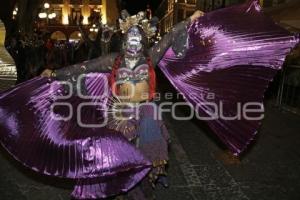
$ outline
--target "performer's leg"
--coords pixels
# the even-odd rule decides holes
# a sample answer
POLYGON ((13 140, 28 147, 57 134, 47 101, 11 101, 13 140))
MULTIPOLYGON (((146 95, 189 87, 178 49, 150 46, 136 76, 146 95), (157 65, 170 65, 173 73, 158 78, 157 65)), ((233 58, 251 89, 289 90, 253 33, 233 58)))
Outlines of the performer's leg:
POLYGON ((149 160, 152 161, 154 169, 150 172, 149 177, 153 187, 157 181, 164 186, 168 186, 167 180, 165 176, 166 176, 166 167, 168 159, 168 148, 169 136, 165 127, 162 121, 157 118, 157 107, 154 103, 150 104, 142 105, 140 109, 140 116, 138 132, 138 142, 137 140, 138 147, 149 160), (162 176, 161 180, 158 178, 162 176))

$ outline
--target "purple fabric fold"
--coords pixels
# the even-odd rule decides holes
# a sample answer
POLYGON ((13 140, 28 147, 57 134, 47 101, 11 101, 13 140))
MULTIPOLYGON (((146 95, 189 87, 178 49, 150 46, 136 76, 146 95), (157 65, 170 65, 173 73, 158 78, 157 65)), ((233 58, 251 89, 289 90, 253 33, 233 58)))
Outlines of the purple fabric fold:
MULTIPOLYGON (((223 110, 223 116, 236 116, 238 102, 242 105, 252 102, 263 103, 264 93, 277 71, 281 69, 286 56, 299 41, 298 36, 294 36, 284 29, 275 24, 271 19, 263 14, 257 0, 252 0, 247 3, 211 12, 200 18, 189 27, 189 45, 185 58, 177 58, 171 47, 166 53, 159 64, 159 67, 174 86, 184 97, 186 101, 190 102, 195 108, 200 117, 210 117, 216 110, 214 105, 217 105, 218 111, 223 110), (220 107, 221 101, 224 108, 220 107)), ((260 126, 261 120, 249 120, 242 116, 241 119, 231 120, 227 120, 219 118, 207 121, 208 125, 218 137, 233 153, 237 155, 244 151, 248 144, 252 141, 260 126)), ((253 113, 251 117, 259 117, 261 113, 253 113)))
MULTIPOLYGON (((102 98, 86 99, 73 95, 65 99, 60 98, 65 95, 65 88, 56 81, 39 77, 28 81, 0 94, 0 141, 3 147, 16 159, 26 166, 37 172, 48 175, 73 179, 77 181, 72 196, 77 199, 89 199, 104 198, 128 191, 143 179, 153 166, 147 157, 120 133, 103 127, 92 128, 78 126, 79 119, 86 124, 99 124, 106 119, 105 109, 111 95, 107 83, 107 74, 100 73, 86 79, 85 84, 88 93, 102 98), (54 118, 67 118, 70 113, 70 107, 75 113, 69 120, 54 120, 54 118), (82 107, 81 115, 77 115, 77 109, 83 102, 86 106, 82 107), (53 116, 51 109, 56 102, 53 116)), ((262 103, 265 91, 278 70, 280 70, 287 54, 299 41, 298 37, 292 35, 287 31, 278 26, 262 13, 257 1, 250 1, 249 3, 211 12, 202 17, 189 27, 189 46, 185 58, 177 58, 170 47, 158 66, 178 91, 182 93, 185 99, 197 108, 197 113, 204 117, 210 116, 214 109, 213 103, 218 105, 221 101, 223 105, 223 115, 233 117, 236 112, 236 107, 238 103, 243 105, 252 102, 262 103), (208 98, 212 93, 215 98, 208 98)), ((254 138, 259 128, 261 120, 248 120, 242 117, 238 120, 215 119, 207 122, 211 129, 230 150, 236 154, 240 154, 254 138)), ((261 113, 252 113, 251 117, 258 117, 261 113)), ((149 128, 150 124, 145 122, 144 127, 149 128)))
MULTIPOLYGON (((118 194, 129 190, 145 177, 151 168, 151 164, 138 149, 127 140, 121 133, 105 128, 88 128, 80 127, 77 122, 78 117, 75 112, 71 119, 66 121, 54 119, 51 114, 51 106, 54 102, 58 103, 69 103, 76 110, 81 103, 87 102, 91 103, 91 100, 85 100, 74 95, 67 99, 56 99, 64 93, 64 88, 55 81, 49 80, 45 78, 36 78, 19 85, 12 89, 0 94, 0 139, 1 143, 9 153, 26 166, 37 172, 47 175, 73 179, 77 180, 77 184, 73 193, 73 197, 78 199, 89 198, 103 198, 118 194), (87 183, 91 183, 95 180, 100 181, 88 186, 87 183), (92 189, 97 187, 100 189, 96 192, 92 189)), ((91 79, 87 79, 86 84, 88 92, 97 96, 103 95, 103 98, 93 100, 91 105, 82 109, 81 118, 84 123, 89 124, 99 124, 104 117, 103 110, 98 106, 101 103, 105 104, 110 94, 104 93, 104 83, 106 74, 98 74, 91 79)), ((68 116, 70 112, 67 107, 58 105, 54 110, 56 117, 68 116)))

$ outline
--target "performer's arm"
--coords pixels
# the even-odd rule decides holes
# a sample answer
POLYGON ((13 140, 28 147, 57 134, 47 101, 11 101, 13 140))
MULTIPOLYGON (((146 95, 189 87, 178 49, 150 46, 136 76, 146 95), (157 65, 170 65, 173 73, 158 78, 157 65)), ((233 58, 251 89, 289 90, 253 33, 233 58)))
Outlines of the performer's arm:
POLYGON ((173 27, 173 28, 168 34, 164 35, 162 39, 155 45, 151 48, 150 47, 149 52, 148 52, 152 59, 154 66, 156 66, 163 56, 168 48, 171 46, 177 55, 179 57, 183 57, 185 54, 186 49, 187 45, 187 37, 188 39, 187 27, 189 24, 198 18, 204 15, 204 13, 200 11, 196 11, 193 15, 186 20, 179 23, 173 27))
POLYGON ((85 74, 93 72, 110 72, 113 65, 114 61, 118 54, 117 53, 114 53, 104 56, 81 63, 61 68, 62 69, 52 70, 46 70, 40 75, 43 76, 48 77, 52 77, 58 80, 64 80, 68 79, 73 76, 78 76, 82 74, 85 74))

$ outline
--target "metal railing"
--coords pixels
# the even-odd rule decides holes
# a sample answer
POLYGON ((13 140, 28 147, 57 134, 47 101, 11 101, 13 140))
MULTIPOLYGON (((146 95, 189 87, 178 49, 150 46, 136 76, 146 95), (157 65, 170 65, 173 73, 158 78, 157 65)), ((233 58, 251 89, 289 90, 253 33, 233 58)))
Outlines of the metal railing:
POLYGON ((281 75, 281 79, 277 96, 277 100, 276 103, 279 108, 282 109, 298 114, 300 114, 300 65, 290 65, 286 67, 282 71, 281 75))

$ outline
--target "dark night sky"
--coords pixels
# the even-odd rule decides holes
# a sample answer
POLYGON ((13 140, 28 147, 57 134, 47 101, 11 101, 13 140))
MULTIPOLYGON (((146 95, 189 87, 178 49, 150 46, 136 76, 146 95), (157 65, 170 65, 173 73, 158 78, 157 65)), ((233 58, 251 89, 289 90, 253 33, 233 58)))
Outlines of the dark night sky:
POLYGON ((153 12, 155 12, 156 8, 158 7, 161 2, 161 0, 122 0, 122 9, 127 9, 131 15, 136 14, 138 11, 145 10, 148 3, 150 5, 153 12))

